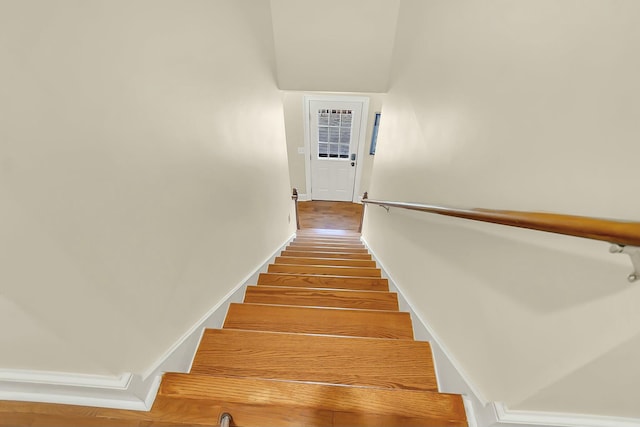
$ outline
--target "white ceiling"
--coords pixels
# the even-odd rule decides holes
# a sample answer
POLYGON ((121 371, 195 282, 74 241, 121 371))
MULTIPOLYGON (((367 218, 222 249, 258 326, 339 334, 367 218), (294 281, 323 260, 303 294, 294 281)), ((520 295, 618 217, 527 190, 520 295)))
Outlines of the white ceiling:
POLYGON ((396 24, 400 0, 271 0, 271 6, 279 89, 342 92, 387 92, 389 75, 396 30, 396 24))

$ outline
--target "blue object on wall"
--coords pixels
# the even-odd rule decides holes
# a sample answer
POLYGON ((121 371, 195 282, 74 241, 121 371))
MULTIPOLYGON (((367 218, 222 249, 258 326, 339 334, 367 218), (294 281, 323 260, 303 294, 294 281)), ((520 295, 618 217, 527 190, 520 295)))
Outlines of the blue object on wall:
POLYGON ((381 113, 377 112, 379 113, 375 113, 375 118, 373 130, 372 135, 372 139, 370 149, 370 155, 374 155, 375 153, 377 141, 378 132, 380 120, 381 113))

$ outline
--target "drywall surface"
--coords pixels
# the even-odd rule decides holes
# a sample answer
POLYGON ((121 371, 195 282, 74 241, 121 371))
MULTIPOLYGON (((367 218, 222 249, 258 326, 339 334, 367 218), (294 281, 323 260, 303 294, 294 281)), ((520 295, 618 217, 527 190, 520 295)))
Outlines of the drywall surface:
POLYGON ((399 0, 327 0, 320 2, 309 0, 271 0, 277 69, 279 87, 284 90, 326 91, 337 92, 387 92, 391 57, 395 34, 399 0))
POLYGON ((18 0, 0 2, 0 281, 2 285, 0 319, 0 368, 8 369, 63 371, 99 374, 144 371, 212 307, 293 232, 281 94, 276 85, 269 1, 246 0, 186 1, 144 0, 135 2, 18 0))
MULTIPOLYGON (((400 8, 390 88, 385 100, 370 193, 371 198, 471 207, 541 211, 640 220, 640 210, 637 160, 640 156, 640 79, 640 57, 636 54, 640 43, 640 3, 633 1, 491 1, 403 0, 400 8)), ((484 400, 504 402, 511 409, 639 418, 640 369, 635 362, 640 351, 640 286, 626 283, 632 265, 626 257, 610 254, 606 243, 394 209, 387 211, 374 206, 367 208, 364 236, 421 316, 430 324, 484 400)))
POLYGON ((290 177, 291 185, 298 189, 299 193, 310 198, 311 194, 306 187, 306 172, 305 157, 309 154, 305 151, 300 154, 299 149, 305 149, 304 135, 304 112, 303 104, 305 95, 340 96, 356 96, 369 98, 369 111, 366 128, 364 156, 359 160, 358 167, 363 168, 359 188, 355 188, 355 194, 359 195, 368 190, 375 156, 369 154, 375 117, 375 113, 381 111, 384 95, 373 93, 324 93, 283 91, 283 101, 290 177))

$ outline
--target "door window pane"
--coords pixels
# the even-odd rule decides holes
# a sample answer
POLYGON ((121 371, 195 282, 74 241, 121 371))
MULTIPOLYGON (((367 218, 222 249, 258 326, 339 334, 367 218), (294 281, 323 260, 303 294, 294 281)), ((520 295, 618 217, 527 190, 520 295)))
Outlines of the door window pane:
POLYGON ((328 142, 329 128, 327 127, 322 127, 322 126, 318 128, 318 141, 321 142, 328 142))
POLYGON ((329 109, 319 109, 317 113, 318 121, 318 157, 322 158, 345 159, 349 159, 352 128, 352 110, 329 109))
POLYGON ((329 110, 319 110, 318 118, 318 122, 320 126, 325 125, 325 126, 329 124, 329 110))
POLYGON ((319 154, 318 152, 319 157, 327 157, 328 153, 328 144, 326 143, 319 143, 318 146, 319 154))
POLYGON ((340 142, 339 133, 340 135, 340 128, 338 127, 330 127, 329 130, 329 142, 340 142))
POLYGON ((341 110, 332 110, 331 113, 329 123, 330 126, 340 126, 341 120, 341 110))
POLYGON ((339 142, 341 143, 345 143, 349 144, 351 140, 351 128, 346 128, 342 127, 341 129, 340 127, 340 135, 339 142))
POLYGON ((339 155, 338 150, 339 144, 329 144, 329 157, 333 158, 337 158, 339 155))

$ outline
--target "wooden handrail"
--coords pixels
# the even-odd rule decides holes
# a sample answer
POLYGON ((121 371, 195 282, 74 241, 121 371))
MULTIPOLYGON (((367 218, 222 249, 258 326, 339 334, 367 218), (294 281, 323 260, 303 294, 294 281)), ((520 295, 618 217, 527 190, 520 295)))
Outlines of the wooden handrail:
POLYGON ((426 212, 442 215, 523 228, 549 232, 604 241, 620 245, 640 246, 640 222, 578 216, 550 213, 498 210, 474 208, 467 209, 414 203, 376 200, 363 197, 362 202, 366 204, 371 204, 386 207, 393 207, 426 212))

